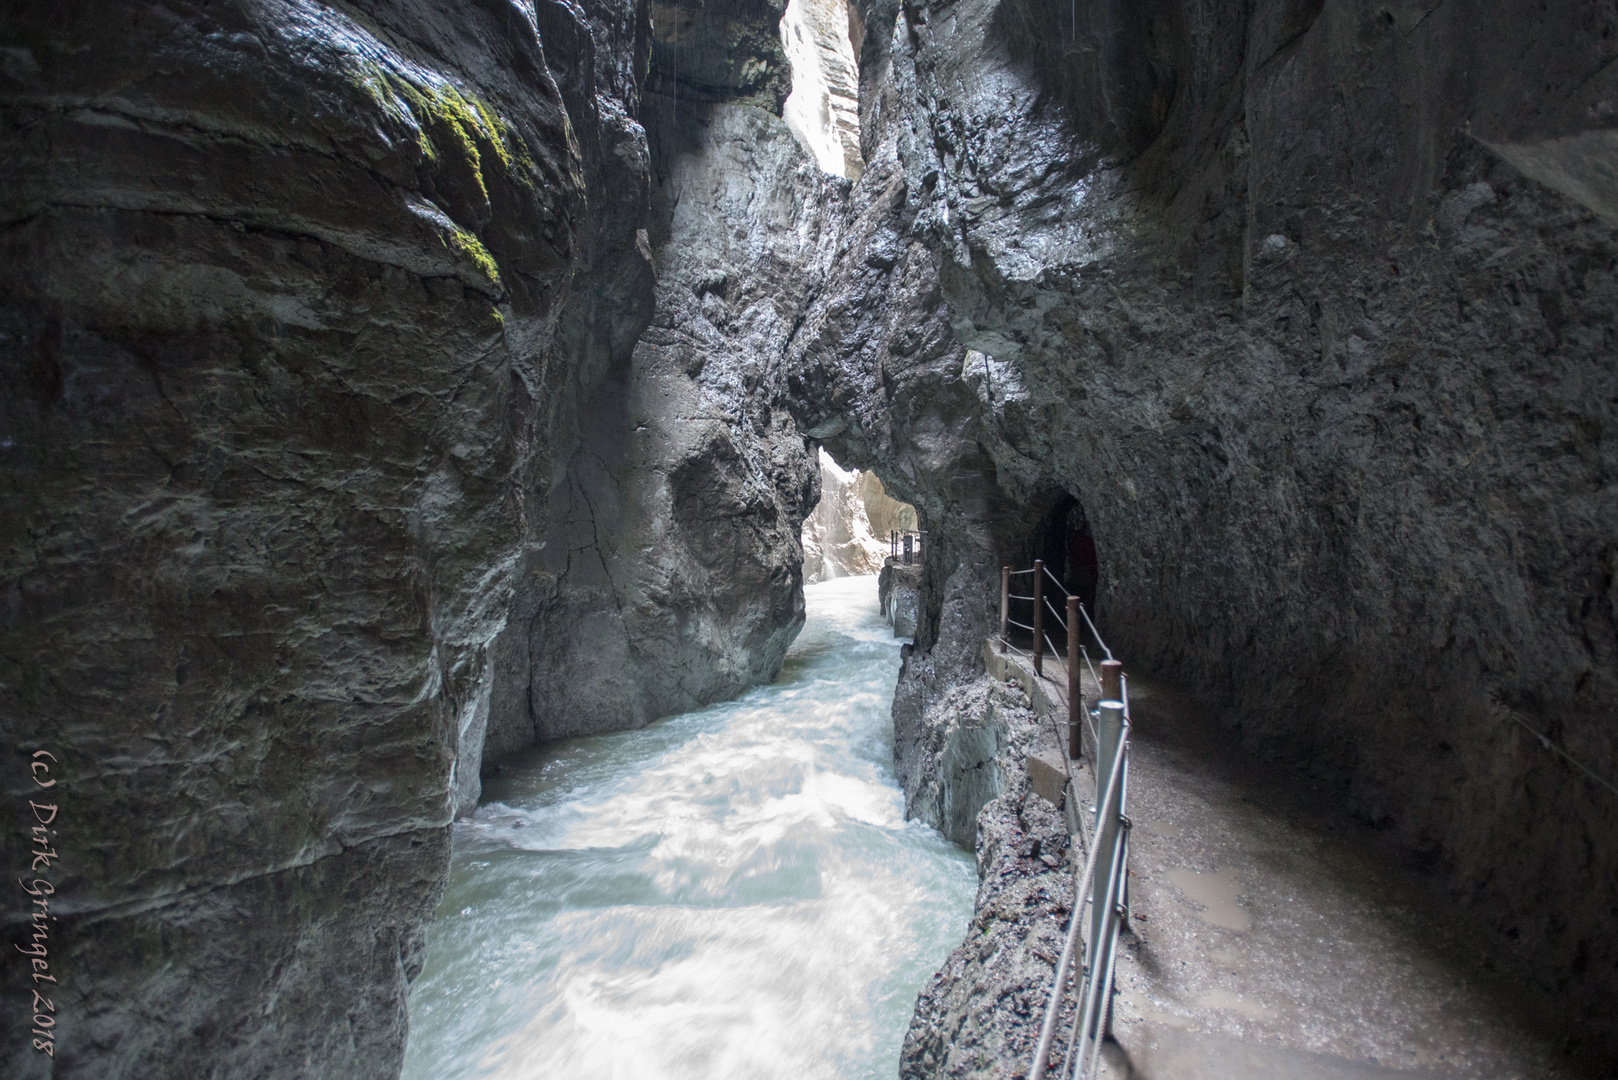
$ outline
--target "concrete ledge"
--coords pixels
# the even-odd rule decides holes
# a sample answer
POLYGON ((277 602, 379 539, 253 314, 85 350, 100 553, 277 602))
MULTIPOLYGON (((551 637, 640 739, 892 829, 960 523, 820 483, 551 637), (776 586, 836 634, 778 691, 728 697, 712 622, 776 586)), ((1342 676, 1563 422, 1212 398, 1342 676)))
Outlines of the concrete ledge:
POLYGON ((1027 771, 1032 789, 1054 807, 1062 809, 1067 781, 1067 765, 1055 751, 1042 751, 1028 756, 1026 760, 1027 771))

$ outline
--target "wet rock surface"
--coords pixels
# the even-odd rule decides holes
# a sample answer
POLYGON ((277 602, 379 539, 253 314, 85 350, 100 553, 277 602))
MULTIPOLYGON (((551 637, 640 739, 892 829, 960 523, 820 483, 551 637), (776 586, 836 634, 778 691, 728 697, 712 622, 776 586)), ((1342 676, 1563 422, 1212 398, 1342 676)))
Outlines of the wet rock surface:
POLYGON ((1062 812, 1032 790, 1024 764, 1029 753, 1057 751, 1055 730, 1038 718, 1021 688, 984 676, 962 683, 928 707, 919 727, 895 734, 912 751, 898 758, 908 812, 976 851, 980 884, 967 937, 920 995, 900 1060, 901 1078, 1026 1075, 1073 902, 1073 855, 1082 858, 1082 848, 1071 848, 1062 812))
POLYGON ((773 678, 803 620, 800 524, 819 498, 818 468, 789 413, 772 405, 764 377, 784 352, 795 319, 829 256, 838 216, 816 208, 837 206, 847 185, 819 172, 779 117, 750 104, 678 104, 661 96, 652 101, 653 213, 638 242, 653 253, 656 275, 653 313, 640 337, 606 352, 568 421, 578 441, 550 491, 549 533, 529 561, 496 655, 486 752, 489 760, 537 741, 628 728, 729 696, 773 678))
POLYGON ((922 565, 915 563, 908 565, 897 559, 888 556, 879 575, 879 604, 884 617, 892 626, 896 637, 915 637, 917 620, 921 605, 920 586, 922 574, 922 565))
MULTIPOLYGON (((1204 708, 1180 690, 1132 678, 1130 921, 1120 940, 1112 1029, 1099 1076, 1122 1078, 1243 1077, 1252 1080, 1443 1080, 1588 1076, 1565 1053, 1554 1005, 1498 972, 1467 926, 1435 921, 1417 878, 1387 859, 1387 839, 1340 809, 1321 804, 1318 789, 1228 744, 1204 708)), ((1070 849, 1060 809, 1034 791, 1024 766, 1032 754, 1057 755, 1057 735, 1020 685, 983 677, 961 684, 927 710, 924 726, 904 735, 918 750, 904 772, 908 804, 919 817, 951 827, 942 811, 953 795, 980 806, 965 835, 975 845, 981 881, 969 934, 920 997, 900 1065, 902 1077, 1018 1077, 1028 1073, 1073 904, 1074 860, 1084 861, 1082 841, 1070 849), (973 771, 950 767, 963 732, 989 732, 998 783, 987 793, 973 771)), ((1060 1071, 1074 1009, 1070 994, 1059 1015, 1052 1076, 1060 1071)), ((1083 761, 1074 764, 1079 791, 1093 795, 1093 777, 1083 761)), ((1013 658, 1010 670, 1021 680, 1033 674, 1013 658)), ((1040 697, 1061 710, 1058 687, 1040 697)))
MULTIPOLYGON (((14 1077, 394 1076, 403 1046, 405 991, 444 872, 458 723, 482 676, 481 649, 502 623, 510 573, 529 523, 518 490, 531 481, 546 348, 568 294, 585 194, 578 143, 532 26, 520 9, 286 3, 155 9, 126 3, 13 12, 6 18, 0 302, 3 636, 5 865, 25 868, 26 753, 45 748, 61 762, 52 957, 60 972, 55 1059, 35 1053, 14 1025, 29 1002, 25 980, 7 972, 1 1072, 14 1077)), ((8 902, 7 949, 21 932, 8 902)))
MULTIPOLYGON (((1002 564, 1025 562, 1031 528, 1064 497, 1082 504, 1100 553, 1099 617, 1131 667, 1172 671, 1217 705, 1228 735, 1305 771, 1488 930, 1488 949, 1563 997, 1591 1055, 1613 1047, 1618 798, 1549 749, 1618 777, 1618 456, 1614 18, 1609 5, 1260 3, 1247 8, 966 0, 857 3, 861 174, 853 183, 819 173, 779 116, 790 83, 775 1, 327 7, 285 3, 18 12, 1 42, 0 331, 4 626, 0 707, 9 748, 48 747, 64 760, 60 959, 74 974, 57 1076, 304 1075, 391 1076, 403 1034, 403 993, 442 874, 449 816, 476 803, 480 770, 535 740, 638 725, 772 677, 802 617, 799 523, 818 497, 813 441, 915 507, 930 538, 893 715, 915 810, 966 840, 980 795, 990 835, 1016 785, 986 781, 945 806, 927 785, 991 760, 985 727, 928 720, 979 676, 1002 564)), ((977 969, 952 961, 921 1013, 988 1062, 1011 1037, 939 1019, 970 998, 977 969)), ((15 813, 28 771, 13 753, 4 780, 15 813)), ((7 864, 26 864, 18 828, 6 830, 7 864)), ((21 1076, 44 1068, 28 1054, 4 1059, 21 1076)), ((905 1068, 943 1068, 935 1046, 905 1068)))
POLYGON ((1568 1058, 1566 1017, 1551 996, 1533 992, 1481 947, 1476 923, 1433 911, 1424 883, 1391 855, 1388 838, 1323 797, 1325 790, 1225 743, 1204 707, 1174 688, 1131 678, 1131 704, 1137 727, 1131 755, 1131 926, 1120 954, 1109 1076, 1241 1075, 1255 1080, 1424 1077, 1442 1080, 1603 1075, 1568 1058))
POLYGON ((869 472, 844 471, 822 449, 819 453, 820 499, 802 525, 804 581, 810 583, 845 576, 879 573, 889 556, 892 532, 900 529, 915 530, 915 510, 887 496, 878 478, 869 472))
POLYGON ((913 723, 926 701, 974 674, 1000 562, 1018 562, 1029 529, 1064 495, 1086 510, 1100 554, 1099 612, 1113 648, 1135 668, 1176 671, 1220 705, 1234 737, 1308 770, 1430 874, 1436 892, 1493 927, 1492 949, 1571 1002, 1593 1055, 1613 1046, 1611 918, 1618 880, 1611 844, 1618 799, 1523 729, 1538 731, 1601 777, 1614 776, 1618 593, 1614 593, 1615 239, 1599 185, 1578 180, 1611 128, 1610 10, 1588 4, 1552 13, 1528 3, 1482 8, 1264 3, 1241 15, 1227 9, 967 2, 862 7, 861 116, 867 171, 853 190, 846 247, 791 356, 793 411, 844 463, 873 468, 944 537, 928 560, 918 638, 896 698, 896 723, 913 723))

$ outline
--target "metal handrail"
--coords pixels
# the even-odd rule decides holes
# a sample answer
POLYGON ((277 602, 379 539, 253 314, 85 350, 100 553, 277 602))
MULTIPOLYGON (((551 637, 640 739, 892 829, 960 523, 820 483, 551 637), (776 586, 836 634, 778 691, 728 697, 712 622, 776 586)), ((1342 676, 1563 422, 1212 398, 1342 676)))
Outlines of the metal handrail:
POLYGON ((1052 614, 1065 632, 1067 628, 1065 617, 1055 609, 1048 597, 1044 597, 1044 602, 1047 608, 1052 614))
POLYGON ((1507 718, 1531 734, 1540 744, 1543 749, 1557 755, 1582 772, 1589 779, 1618 795, 1618 786, 1604 778, 1570 754, 1547 736, 1514 713, 1508 713, 1507 718))
POLYGON ((1083 604, 1081 603, 1079 607, 1080 612, 1089 628, 1096 641, 1102 648, 1109 660, 1114 659, 1112 652, 1100 635, 1083 604))
POLYGON ((1066 615, 1054 605, 1054 599, 1044 595, 1044 581, 1047 576, 1060 589, 1063 585, 1041 560, 1035 560, 1035 566, 1029 571, 1013 571, 1009 565, 1002 565, 1000 600, 1000 638, 1005 642, 1012 627, 1031 633, 1033 640, 1032 660, 1035 678, 1054 679, 1056 673, 1047 673, 1043 665, 1047 647, 1052 657, 1060 661, 1068 682, 1068 755, 1075 758, 1082 755, 1082 682, 1078 661, 1082 654, 1094 677, 1094 667, 1082 645, 1079 621, 1082 606, 1078 597, 1061 590, 1066 602, 1066 615), (1010 578, 1015 574, 1034 574, 1031 595, 1010 593, 1010 578), (1046 632, 1045 618, 1047 611, 1067 638, 1065 655, 1046 632), (1032 625, 1011 619, 1012 600, 1032 603, 1032 625))
MULTIPOLYGON (((1028 1080, 1043 1080, 1048 1068, 1049 1056, 1074 951, 1079 940, 1083 921, 1083 908, 1088 899, 1081 899, 1091 886, 1100 849, 1100 844, 1091 844, 1083 873, 1076 881, 1075 896, 1067 937, 1059 959, 1052 988, 1028 1080)), ((1097 826, 1102 809, 1112 804, 1114 794, 1120 790, 1126 768, 1129 726, 1126 712, 1123 730, 1111 767, 1105 797, 1097 803, 1097 826)), ((1125 861, 1115 857, 1113 864, 1115 878, 1125 861)), ((1075 1025, 1083 1018, 1075 1016, 1075 1025)), ((1121 838, 1125 830, 1119 830, 1121 838)))
MULTIPOLYGON (((1126 908, 1130 824, 1127 812, 1129 779, 1128 773, 1130 717, 1127 677, 1120 674, 1121 721, 1119 747, 1122 763, 1114 766, 1121 774, 1117 811, 1119 828, 1114 841, 1113 861, 1100 922, 1092 930, 1091 960, 1086 968, 1087 982, 1084 1011, 1077 1015, 1065 1064, 1069 1066, 1072 1080, 1080 1080, 1087 1057, 1090 1064, 1088 1080, 1094 1080, 1099 1070, 1101 1040, 1106 1033, 1104 1019, 1114 984, 1118 936, 1126 908), (1105 964, 1100 982, 1096 980, 1097 963, 1104 958, 1105 964), (1076 1042, 1079 1053, 1074 1057, 1073 1049, 1076 1042)), ((1097 807, 1097 832, 1101 827, 1100 815, 1110 804, 1112 786, 1109 781, 1109 801, 1097 807)))
POLYGON ((1086 665, 1090 672, 1093 679, 1099 687, 1100 682, 1100 678, 1095 670, 1094 666, 1089 657, 1086 649, 1081 644, 1080 651, 1086 665))
MULTIPOLYGON (((1102 649, 1108 659, 1114 659, 1112 652, 1092 620, 1086 607, 1081 602, 1078 606, 1084 622, 1096 642, 1102 649)), ((1067 629, 1065 616, 1053 605, 1048 597, 1042 596, 1037 599, 1042 600, 1046 608, 1063 628, 1067 629)), ((1066 596, 1065 586, 1050 570, 1048 566, 1041 566, 1041 570, 1057 587, 1063 589, 1062 595, 1066 596)), ((1006 600, 1035 601, 1035 596, 1007 592, 1006 600)), ((1009 571, 1007 576, 1014 576, 1037 573, 1035 569, 1031 568, 1026 570, 1009 571)), ((1014 623, 1022 628, 1032 630, 1027 624, 1014 623)))
MULTIPOLYGON (((1048 634, 1042 634, 1045 643, 1050 649, 1053 657, 1061 657, 1048 634)), ((1066 658, 1062 658, 1065 672, 1066 664, 1066 658)))

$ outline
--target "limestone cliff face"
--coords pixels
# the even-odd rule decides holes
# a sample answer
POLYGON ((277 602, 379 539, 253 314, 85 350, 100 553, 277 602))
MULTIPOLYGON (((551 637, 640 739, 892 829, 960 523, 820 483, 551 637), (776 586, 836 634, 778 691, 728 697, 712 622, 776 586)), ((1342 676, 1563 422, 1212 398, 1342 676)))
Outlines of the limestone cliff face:
POLYGON ((974 639, 990 616, 994 564, 1012 560, 1036 521, 1063 495, 1083 504, 1100 550, 1103 624, 1130 663, 1177 672, 1217 698, 1253 745, 1310 762, 1500 933, 1499 942, 1611 1033, 1614 944, 1606 929, 1618 889, 1611 844, 1618 798, 1541 747, 1520 721, 1606 777, 1618 774, 1618 602, 1612 537, 1618 536, 1615 236, 1609 190, 1597 179, 1614 136, 1613 13, 1605 6, 1259 3, 1246 12, 1219 6, 959 2, 863 5, 861 129, 868 169, 854 190, 846 249, 794 349, 787 393, 802 423, 849 464, 876 469, 940 536, 923 581, 927 602, 895 710, 903 719, 975 669, 974 639))
MULTIPOLYGON (((392 1076, 403 1040, 403 996, 443 874, 451 813, 476 801, 479 763, 539 739, 638 724, 771 678, 801 618, 799 523, 819 495, 811 438, 915 507, 931 542, 895 719, 908 732, 976 670, 999 573, 1059 498, 1082 502, 1101 553, 1100 614, 1121 655, 1196 681, 1257 746, 1310 761, 1501 933, 1499 940, 1611 1036, 1618 799, 1540 747, 1523 724, 1607 778, 1618 774, 1617 195, 1611 183, 1618 80, 1611 6, 1263 0, 1250 6, 985 0, 858 4, 861 175, 854 184, 819 172, 779 117, 790 83, 775 1, 391 4, 237 0, 206 6, 17 6, 0 25, 0 363, 8 392, 0 401, 0 708, 9 816, 30 789, 18 749, 61 759, 56 959, 71 976, 54 1076, 392 1076)), ((6 1075, 41 1076, 48 1062, 9 1040, 6 1075)), ((8 817, 6 865, 28 862, 8 817)))
MULTIPOLYGON (((623 313, 605 311, 595 365, 582 370, 556 431, 571 430, 571 447, 550 488, 549 532, 529 556, 507 628, 494 649, 485 753, 487 760, 541 740, 642 726, 651 720, 724 698, 774 677, 803 620, 800 524, 818 498, 818 472, 792 416, 773 402, 765 376, 780 363, 798 316, 830 261, 846 184, 819 172, 778 115, 756 104, 751 82, 736 83, 727 102, 714 82, 724 71, 702 75, 705 52, 678 52, 686 38, 672 23, 653 58, 649 109, 651 211, 634 243, 655 258, 655 286, 641 323, 626 328, 623 313)), ((761 62, 782 65, 779 38, 761 62)))

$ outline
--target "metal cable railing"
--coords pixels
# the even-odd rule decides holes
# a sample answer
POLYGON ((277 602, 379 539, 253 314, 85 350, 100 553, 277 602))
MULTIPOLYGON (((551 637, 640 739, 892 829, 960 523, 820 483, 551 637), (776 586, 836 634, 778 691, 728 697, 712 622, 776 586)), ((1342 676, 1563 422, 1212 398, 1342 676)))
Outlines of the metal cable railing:
POLYGON ((1100 1043, 1109 1033, 1118 936, 1127 912, 1127 875, 1130 824, 1127 809, 1130 717, 1127 702, 1127 683, 1116 660, 1104 664, 1108 678, 1103 684, 1104 698, 1097 710, 1105 743, 1098 744, 1096 762, 1106 765, 1105 773, 1097 775, 1097 790, 1105 793, 1096 803, 1094 832, 1083 872, 1076 878, 1074 906, 1029 1074, 1029 1080, 1045 1080, 1075 956, 1082 949, 1082 959, 1073 981, 1076 1009, 1063 1061, 1063 1072, 1074 1080, 1093 1079, 1099 1069, 1100 1043), (1115 691, 1117 698, 1104 697, 1109 690, 1115 691), (1081 935, 1087 925, 1088 938, 1081 935))
POLYGON ((1078 597, 1067 593, 1062 583, 1042 560, 1036 560, 1032 568, 1014 571, 1008 566, 1002 568, 1000 641, 1002 650, 1010 646, 1010 630, 1014 627, 1031 635, 1033 642, 1031 657, 1036 678, 1049 678, 1043 667, 1047 651, 1061 663, 1067 676, 1069 713, 1069 756, 1076 758, 1082 755, 1082 731, 1088 727, 1093 744, 1096 740, 1096 729, 1082 705, 1079 660, 1083 660, 1093 679, 1100 680, 1082 640, 1081 629, 1087 629, 1110 661, 1113 655, 1078 597), (1032 623, 1024 622, 1010 616, 1012 602, 1031 604, 1032 623), (1024 594, 1011 592, 1011 578, 1031 575, 1031 593, 1024 594), (1048 580, 1066 600, 1066 613, 1059 609, 1044 591, 1048 580), (1061 631, 1055 640, 1045 629, 1047 615, 1061 631), (1063 635, 1066 639, 1066 652, 1055 644, 1063 635))
POLYGON ((1109 660, 1113 655, 1096 627, 1090 615, 1078 598, 1067 593, 1064 585, 1042 560, 1036 560, 1034 568, 1024 570, 1013 570, 1003 567, 1002 583, 1001 637, 1005 640, 1008 627, 1015 627, 1034 635, 1036 648, 1032 654, 1035 660, 1036 673, 1044 677, 1043 660, 1046 649, 1067 668, 1071 668, 1075 650, 1084 659, 1094 678, 1095 672, 1087 651, 1069 624, 1075 614, 1109 660), (1047 613, 1068 639, 1070 648, 1064 653, 1044 630, 1044 623, 1047 613), (1029 595, 1010 592, 1010 578, 1023 575, 1034 575, 1033 590, 1029 595), (1011 602, 1032 603, 1032 624, 1010 618, 1011 602), (1066 614, 1057 608, 1042 588, 1047 580, 1068 600, 1068 610, 1066 614))
MULTIPOLYGON (((1028 1080, 1044 1080, 1050 1065, 1051 1053, 1070 984, 1076 1007, 1061 1070, 1072 1080, 1093 1079, 1099 1069, 1100 1043, 1109 1033, 1118 936, 1127 912, 1129 832, 1127 805, 1130 719, 1123 671, 1080 599, 1071 594, 1041 559, 1029 570, 1002 569, 1000 646, 1031 658, 1035 678, 1047 678, 1042 666, 1046 650, 1063 663, 1068 679, 1068 745, 1065 796, 1071 811, 1069 830, 1086 841, 1085 870, 1076 878, 1074 906, 1028 1080), (1083 736, 1087 731, 1093 748, 1097 794, 1092 827, 1086 831, 1073 765, 1083 754, 1083 736), (1094 711, 1083 709, 1079 671, 1081 658, 1101 692, 1094 711), (1081 637, 1086 630, 1105 655, 1099 674, 1081 637), (1032 636, 1031 652, 1012 644, 1008 633, 1013 626, 1032 636), (1032 574, 1030 594, 1011 593, 1011 578, 1032 574), (1067 636, 1065 655, 1045 628, 1047 617, 1067 636), (1030 604, 1031 624, 1011 618, 1011 603, 1030 604), (1047 580, 1067 599, 1065 613, 1045 594, 1047 580)), ((1062 736, 1053 713, 1048 713, 1059 741, 1062 736)))
POLYGON ((890 530, 890 556, 897 561, 902 561, 903 565, 912 565, 914 561, 923 560, 923 550, 927 535, 925 531, 909 530, 890 530))

